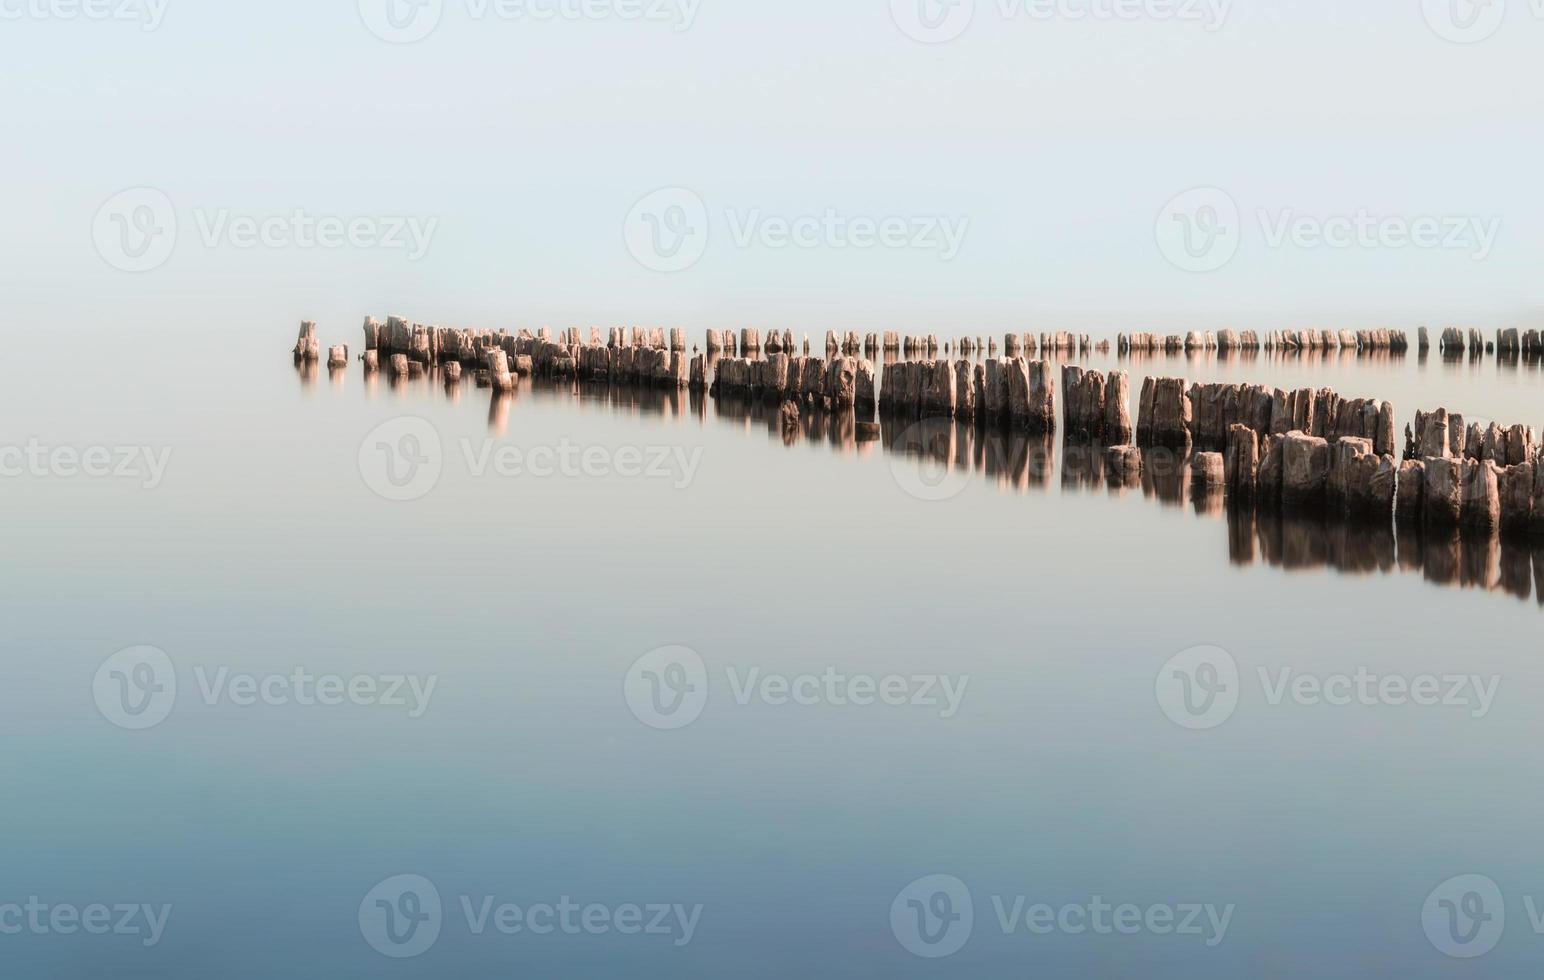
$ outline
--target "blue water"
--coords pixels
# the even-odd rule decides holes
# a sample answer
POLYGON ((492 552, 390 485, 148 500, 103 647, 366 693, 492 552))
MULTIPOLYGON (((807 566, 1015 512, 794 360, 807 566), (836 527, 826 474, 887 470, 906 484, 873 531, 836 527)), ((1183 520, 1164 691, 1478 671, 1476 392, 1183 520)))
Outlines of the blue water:
MULTIPOLYGON (((918 460, 812 419, 789 446, 772 421, 686 396, 620 396, 527 384, 501 407, 468 380, 452 398, 438 381, 368 385, 358 369, 304 380, 287 361, 288 324, 176 353, 133 350, 60 379, 31 374, 0 396, 17 431, 53 444, 147 444, 172 450, 162 482, 44 476, 6 479, 5 649, 11 682, 0 687, 6 903, 171 905, 161 935, 0 934, 8 977, 638 976, 642 977, 1525 976, 1543 949, 1524 900, 1544 891, 1533 825, 1544 795, 1529 774, 1541 732, 1537 589, 1516 584, 1533 553, 1486 542, 1423 541, 1323 524, 1255 522, 1218 504, 1080 479, 1062 443, 1007 449, 999 467, 967 467, 956 486, 918 460), (1472 675, 1497 681, 1490 706, 1269 703, 1264 682, 1288 667, 1297 675, 1472 675), (235 674, 434 678, 420 717, 401 705, 208 702, 199 684, 235 674), (737 703, 744 675, 823 675, 943 678, 966 686, 952 716, 936 705, 737 703), (697 461, 690 477, 476 475, 461 446, 499 448, 679 449, 697 461), (1086 908, 1096 897, 1114 907, 1229 910, 1225 934, 1099 933, 1004 931, 995 904, 1086 908), (428 422, 444 447, 438 484, 410 502, 383 500, 360 471, 365 434, 404 415, 428 422), (1422 905, 1444 881, 1488 875, 1506 903, 1505 934, 1482 959, 1449 958, 1423 928, 1422 905), (1174 724, 1154 691, 1169 658, 1198 645, 1225 649, 1239 669, 1237 710, 1209 731, 1174 724), (143 644, 165 651, 178 687, 164 721, 139 732, 114 725, 94 695, 93 677, 113 653, 143 644), (706 680, 699 718, 673 731, 650 727, 630 708, 628 672, 648 651, 680 644, 700 656, 706 680), (975 910, 968 938, 946 959, 914 956, 890 910, 911 882, 935 874, 959 879, 975 910), (381 954, 385 912, 366 897, 398 875, 421 876, 439 897, 438 937, 413 959, 381 954), (566 896, 606 923, 659 904, 697 916, 688 942, 672 912, 661 934, 527 929, 566 896), (499 933, 491 910, 513 904, 521 932, 499 933), (953 495, 929 502, 906 489, 942 483, 953 495), (462 902, 491 916, 477 935, 462 902), (1456 555, 1451 576, 1425 567, 1456 555)), ((1539 381, 1531 370, 1421 362, 1158 362, 1150 369, 1200 378, 1331 384, 1349 395, 1394 398, 1401 429, 1416 407, 1449 407, 1524 422, 1539 381)), ((428 895, 392 907, 399 938, 428 895)))

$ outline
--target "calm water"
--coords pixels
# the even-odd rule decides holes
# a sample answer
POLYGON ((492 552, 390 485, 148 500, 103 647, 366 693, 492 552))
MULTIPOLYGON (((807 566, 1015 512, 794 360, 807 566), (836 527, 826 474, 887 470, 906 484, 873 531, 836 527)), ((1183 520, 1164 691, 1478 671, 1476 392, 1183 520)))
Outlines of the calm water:
MULTIPOLYGON (((96 479, 45 471, 7 479, 6 651, 13 682, 0 688, 7 863, 0 903, 171 905, 161 931, 90 936, 34 927, 0 937, 7 976, 641 976, 1430 977, 1523 975, 1544 953, 1529 913, 1544 903, 1544 862, 1533 842, 1544 791, 1530 775, 1543 728, 1536 556, 1515 546, 1242 514, 1173 486, 1111 487, 1062 441, 986 440, 954 427, 857 444, 847 423, 814 415, 786 439, 767 409, 680 395, 530 384, 505 401, 476 388, 295 371, 287 322, 162 346, 138 343, 12 379, 1 396, 10 445, 148 447, 166 471, 96 479), (296 703, 295 670, 356 685, 337 705, 296 703), (1371 679, 1372 703, 1326 703, 1359 675, 1371 679), (1431 677, 1444 704, 1395 703, 1431 677), (544 912, 566 896, 587 912, 544 912)), ((1419 407, 1536 426, 1544 369, 1407 357, 1084 358, 1081 363, 1145 373, 1319 387, 1395 401, 1400 430, 1419 407)), ((358 342, 353 324, 323 326, 323 342, 358 342)), ((50 349, 35 339, 15 363, 39 365, 50 349)))

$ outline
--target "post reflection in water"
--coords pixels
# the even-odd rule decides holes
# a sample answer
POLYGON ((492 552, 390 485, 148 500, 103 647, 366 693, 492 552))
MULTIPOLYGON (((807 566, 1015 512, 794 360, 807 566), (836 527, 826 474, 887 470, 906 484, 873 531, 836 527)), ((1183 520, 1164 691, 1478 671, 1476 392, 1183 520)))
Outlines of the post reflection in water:
POLYGON ((508 430, 509 415, 514 399, 514 393, 495 390, 492 393, 490 401, 488 425, 490 433, 497 435, 503 434, 508 430))
POLYGON ((318 362, 314 360, 296 357, 294 363, 297 376, 303 389, 314 387, 318 374, 318 362))
MULTIPOLYGON (((1543 607, 1544 550, 1534 541, 1469 530, 1426 528, 1407 522, 1348 519, 1334 512, 1298 513, 1233 501, 1223 488, 1193 483, 1188 452, 1149 447, 1123 463, 1103 445, 942 417, 921 419, 881 413, 877 449, 959 485, 977 478, 998 489, 1016 493, 1047 490, 1055 476, 1063 493, 1103 493, 1116 498, 1136 491, 1163 507, 1192 509, 1199 518, 1226 520, 1228 559, 1235 567, 1262 563, 1291 571, 1326 570, 1358 575, 1398 573, 1419 574, 1431 584, 1537 598, 1543 607)), ((596 382, 551 382, 520 378, 513 392, 492 392, 488 420, 490 432, 505 434, 514 402, 521 397, 575 401, 581 411, 594 407, 659 419, 734 426, 792 448, 803 444, 861 457, 875 453, 876 442, 859 436, 855 411, 829 411, 818 405, 802 404, 797 422, 784 426, 780 400, 733 394, 710 397, 705 391, 596 382)), ((314 362, 295 365, 303 385, 313 385, 318 372, 314 362)), ((422 380, 387 375, 387 383, 395 393, 422 380)), ((377 393, 380 374, 365 374, 366 396, 377 393)), ((454 403, 468 377, 446 387, 446 397, 454 403)), ((1383 352, 1359 357, 1401 357, 1383 352)), ((1329 356, 1357 357, 1345 350, 1329 356)))
MULTIPOLYGON (((1240 566, 1253 565, 1259 556, 1265 564, 1293 571, 1328 569, 1354 575, 1401 573, 1419 574, 1431 584, 1503 593, 1525 600, 1536 595, 1535 580, 1544 581, 1544 550, 1529 542, 1504 538, 1496 533, 1455 528, 1429 528, 1410 522, 1347 520, 1331 513, 1301 514, 1229 503, 1226 509, 1230 562, 1240 566)), ((1544 591, 1537 598, 1544 606, 1544 591)))

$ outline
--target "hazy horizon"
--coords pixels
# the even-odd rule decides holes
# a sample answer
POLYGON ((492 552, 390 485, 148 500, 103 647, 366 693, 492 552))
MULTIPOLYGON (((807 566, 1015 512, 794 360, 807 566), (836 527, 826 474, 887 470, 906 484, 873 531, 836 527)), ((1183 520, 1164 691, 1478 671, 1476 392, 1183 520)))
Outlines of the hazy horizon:
POLYGON ((255 322, 321 321, 324 339, 353 341, 365 313, 453 325, 679 324, 695 331, 714 326, 998 333, 1008 330, 1267 329, 1302 326, 1536 326, 1544 311, 1533 283, 1544 260, 1544 193, 1531 166, 1542 137, 1521 127, 1544 103, 1535 56, 1544 29, 1531 4, 1513 3, 1492 35, 1468 44, 1444 40, 1419 2, 1366 11, 1315 0, 1286 9, 1147 1, 1118 9, 1185 12, 1128 20, 1073 16, 1116 9, 1108 0, 1062 0, 1033 17, 1007 0, 977 1, 969 28, 942 44, 915 41, 904 0, 832 9, 805 2, 760 8, 660 2, 661 21, 622 19, 625 2, 599 4, 600 17, 506 18, 479 0, 444 3, 435 30, 414 44, 388 44, 368 28, 382 4, 266 4, 261 14, 129 0, 141 23, 21 15, 0 34, 11 92, 11 217, 0 256, 7 311, 19 321, 178 334, 229 313, 235 296, 255 322), (152 272, 120 272, 93 247, 99 208, 125 190, 150 187, 166 195, 178 225, 174 250, 152 272), (1214 272, 1184 271, 1156 243, 1170 200, 1196 187, 1220 187, 1239 208, 1237 254, 1214 272), (685 271, 655 272, 631 255, 623 227, 636 203, 662 188, 687 188, 703 202, 708 238, 685 271), (414 220, 433 229, 417 259, 411 247, 302 248, 288 229, 271 245, 237 245, 231 222, 293 216, 414 220), (955 255, 927 247, 782 246, 775 224, 830 212, 844 222, 944 218, 964 228, 955 255), (1485 248, 1274 241, 1294 218, 1322 227, 1361 214, 1410 226, 1425 218, 1497 224, 1485 248))

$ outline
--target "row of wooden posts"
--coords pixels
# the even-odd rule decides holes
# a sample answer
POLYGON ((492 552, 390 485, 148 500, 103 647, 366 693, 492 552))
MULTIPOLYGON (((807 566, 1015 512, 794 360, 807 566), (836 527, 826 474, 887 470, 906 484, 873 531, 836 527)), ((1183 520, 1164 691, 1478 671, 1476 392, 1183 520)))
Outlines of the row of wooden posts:
MULTIPOLYGON (((1378 329, 1374 330, 1320 330, 1274 331, 1261 335, 1254 331, 1191 331, 1185 334, 1127 333, 1117 334, 1116 348, 1119 353, 1191 353, 1213 351, 1340 351, 1405 353, 1410 347, 1408 334, 1400 330, 1378 329)), ((1443 330, 1437 340, 1438 351, 1448 355, 1494 353, 1500 356, 1544 357, 1544 331, 1514 328, 1498 329, 1493 339, 1487 340, 1478 329, 1450 327, 1443 330)), ((1429 328, 1422 327, 1417 330, 1417 349, 1424 354, 1432 347, 1429 328)))
MULTIPOLYGON (((1116 346, 1119 353, 1191 353, 1207 351, 1245 351, 1265 349, 1269 351, 1336 350, 1402 352, 1408 350, 1408 338, 1404 331, 1380 329, 1353 331, 1309 330, 1268 332, 1263 336, 1253 330, 1191 331, 1185 334, 1118 333, 1116 346)), ((1420 333, 1422 349, 1427 346, 1426 331, 1423 327, 1420 333)))
MULTIPOLYGON (((1262 336, 1254 331, 1191 331, 1185 334, 1118 333, 1115 346, 1118 353, 1188 353, 1212 351, 1407 351, 1410 343, 1404 330, 1272 331, 1262 336)), ((478 360, 485 346, 505 346, 506 332, 462 330, 413 324, 401 317, 391 317, 383 324, 369 317, 365 324, 365 349, 407 354, 410 361, 478 360)), ((964 336, 940 343, 937 334, 913 335, 827 331, 823 346, 828 356, 892 353, 923 357, 943 352, 996 354, 996 337, 964 336)), ((521 332, 512 338, 580 346, 634 347, 686 352, 686 337, 683 328, 610 328, 603 340, 601 327, 590 327, 587 343, 578 327, 562 331, 555 338, 550 328, 521 332)), ((1544 331, 1512 328, 1497 330, 1494 341, 1486 341, 1478 330, 1452 327, 1443 330, 1437 344, 1442 353, 1476 355, 1488 351, 1503 355, 1544 356, 1544 331)), ((791 331, 768 331, 765 340, 755 327, 738 331, 707 330, 705 347, 709 354, 739 355, 812 353, 809 336, 798 346, 791 331)), ((1107 342, 1092 343, 1088 335, 1064 332, 1004 334, 1002 355, 1081 354, 1110 349, 1107 342)), ((314 321, 304 323, 293 354, 304 360, 319 360, 321 351, 314 321)), ((341 345, 328 348, 329 366, 347 364, 349 347, 341 345)), ((1430 348, 1430 333, 1424 326, 1418 330, 1418 348, 1423 352, 1430 348)))
MULTIPOLYGON (((1401 447, 1395 444, 1394 407, 1387 401, 1343 397, 1329 388, 1287 391, 1258 385, 1190 382, 1180 377, 1146 377, 1139 392, 1136 424, 1131 423, 1128 373, 1061 366, 1064 429, 1070 438, 1101 443, 1110 473, 1128 475, 1154 448, 1187 452, 1195 483, 1221 486, 1238 498, 1302 508, 1327 507, 1374 518, 1394 514, 1432 526, 1459 525, 1544 533, 1544 457, 1531 427, 1469 424, 1446 409, 1417 413, 1401 447)), ((829 358, 783 352, 793 339, 785 333, 767 339, 779 349, 762 357, 687 355, 683 331, 612 329, 603 340, 597 327, 586 342, 577 329, 516 333, 422 327, 395 317, 365 322, 365 366, 409 377, 436 362, 444 364, 447 380, 459 380, 463 363, 473 366, 480 383, 509 390, 519 374, 708 390, 714 397, 740 395, 836 410, 855 409, 864 421, 878 412, 921 418, 946 417, 1035 433, 1057 431, 1056 383, 1051 362, 1017 354, 983 360, 920 359, 885 363, 881 386, 870 361, 843 351, 857 346, 857 335, 827 335, 829 358)), ((752 330, 710 337, 710 348, 760 351, 764 343, 752 330)), ((305 360, 320 352, 314 324, 303 325, 294 353, 305 360)), ((331 347, 328 364, 347 364, 347 347, 331 347)), ((893 335, 868 336, 882 345, 906 343, 893 335)))

